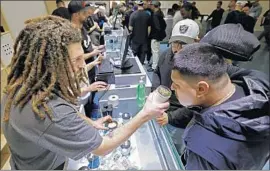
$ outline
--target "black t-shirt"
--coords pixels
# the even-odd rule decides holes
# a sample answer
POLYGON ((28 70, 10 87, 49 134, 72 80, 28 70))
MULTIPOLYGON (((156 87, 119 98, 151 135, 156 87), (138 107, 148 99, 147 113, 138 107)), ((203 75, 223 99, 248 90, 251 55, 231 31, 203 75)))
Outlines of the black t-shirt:
MULTIPOLYGON (((93 51, 93 49, 90 36, 88 34, 85 28, 84 27, 81 29, 82 37, 82 45, 84 52, 85 53, 89 53, 93 51)), ((93 61, 93 59, 91 58, 87 60, 86 59, 86 63, 89 63, 93 61)))
MULTIPOLYGON (((85 53, 89 53, 93 51, 93 49, 90 36, 88 34, 85 28, 84 27, 81 29, 82 39, 82 45, 84 52, 85 53)), ((95 68, 91 69, 89 72, 88 70, 88 74, 90 81, 90 83, 92 83, 95 77, 95 68)), ((92 57, 90 58, 86 60, 85 59, 86 64, 87 64, 93 61, 95 59, 92 57)))
POLYGON ((133 27, 132 34, 132 41, 136 43, 142 44, 147 42, 148 38, 148 27, 151 26, 151 22, 150 18, 152 18, 143 10, 137 10, 131 14, 129 25, 133 27))
POLYGON ((60 8, 55 9, 52 14, 52 15, 59 16, 66 19, 70 20, 71 16, 70 18, 70 14, 67 8, 63 7, 58 7, 60 8))
POLYGON ((222 9, 217 10, 219 9, 214 10, 211 14, 210 17, 212 17, 212 20, 211 25, 213 28, 219 25, 221 21, 224 11, 224 9, 220 8, 222 9))
POLYGON ((270 10, 269 10, 265 12, 263 16, 264 18, 265 16, 265 19, 263 25, 270 25, 270 10))

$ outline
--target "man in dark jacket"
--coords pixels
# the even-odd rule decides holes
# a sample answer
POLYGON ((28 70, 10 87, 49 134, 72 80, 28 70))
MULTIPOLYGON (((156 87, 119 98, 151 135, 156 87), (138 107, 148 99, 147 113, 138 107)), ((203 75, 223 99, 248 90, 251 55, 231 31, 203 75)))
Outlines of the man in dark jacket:
POLYGON ((160 6, 160 2, 156 1, 154 1, 152 2, 153 8, 153 13, 154 11, 152 18, 152 27, 150 35, 151 41, 151 49, 153 57, 153 61, 152 68, 151 68, 147 71, 152 72, 156 69, 159 57, 160 43, 166 36, 166 22, 165 22, 163 13, 161 11, 160 6))
POLYGON ((219 26, 224 12, 224 10, 225 9, 221 8, 222 4, 222 1, 218 1, 217 4, 217 9, 214 10, 207 19, 207 22, 211 17, 212 19, 211 25, 211 29, 212 29, 218 26, 218 24, 219 26))
MULTIPOLYGON (((186 148, 182 160, 187 170, 204 170, 208 169, 237 170, 262 169, 269 158, 269 130, 270 126, 269 119, 269 81, 266 75, 258 71, 244 69, 226 65, 223 57, 229 57, 239 59, 249 58, 258 48, 260 44, 254 35, 243 30, 240 25, 228 24, 217 27, 208 33, 201 41, 202 43, 190 45, 184 48, 175 58, 174 65, 174 69, 172 73, 173 87, 176 92, 178 100, 184 105, 191 109, 193 117, 186 129, 183 137, 186 148), (198 110, 193 110, 196 105, 198 110), (227 35, 225 40, 223 35, 227 35)), ((182 117, 179 117, 180 122, 182 117)))
POLYGON ((199 43, 197 44, 187 45, 180 53, 175 56, 174 67, 172 74, 173 83, 172 87, 175 91, 178 99, 180 103, 187 107, 196 105, 203 109, 199 112, 194 112, 193 117, 186 129, 183 138, 186 148, 182 160, 187 170, 215 170, 219 169, 224 170, 245 170, 262 169, 264 165, 269 158, 269 96, 269 83, 262 75, 253 78, 251 74, 244 73, 239 75, 236 74, 230 77, 227 73, 227 66, 224 59, 213 45, 205 43, 199 43))

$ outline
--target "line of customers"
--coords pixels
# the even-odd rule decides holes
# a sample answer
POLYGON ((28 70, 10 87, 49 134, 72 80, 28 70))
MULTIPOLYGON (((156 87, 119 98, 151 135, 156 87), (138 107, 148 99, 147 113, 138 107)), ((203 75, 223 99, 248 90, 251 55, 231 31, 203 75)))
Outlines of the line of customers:
MULTIPOLYGON (((83 1, 71 0, 68 8, 71 13, 71 22, 59 17, 48 16, 27 21, 26 26, 20 33, 15 43, 14 49, 14 56, 11 63, 11 71, 8 77, 6 95, 3 99, 2 111, 3 117, 3 131, 10 148, 12 169, 46 170, 63 169, 66 158, 77 160, 91 153, 97 155, 106 155, 126 141, 138 128, 151 119, 155 119, 160 123, 166 120, 166 112, 170 103, 156 104, 151 101, 154 94, 150 94, 143 109, 129 122, 116 130, 109 136, 101 137, 97 129, 103 129, 102 123, 111 119, 109 117, 94 121, 80 114, 77 109, 77 99, 81 94, 81 88, 79 82, 80 71, 85 69, 85 59, 91 59, 98 64, 99 61, 92 58, 100 53, 99 47, 92 46, 91 40, 83 26, 84 21, 88 16, 88 9, 83 1)), ((185 146, 181 158, 186 170, 213 169, 261 169, 269 158, 269 80, 261 72, 235 67, 228 64, 224 58, 248 58, 259 48, 260 44, 256 37, 250 33, 245 31, 241 25, 233 24, 227 24, 217 27, 208 33, 199 43, 195 43, 198 39, 199 27, 195 22, 189 19, 185 19, 176 24, 171 39, 172 47, 168 52, 175 53, 171 64, 172 68, 167 73, 167 78, 171 77, 169 85, 174 92, 179 106, 175 110, 183 110, 184 117, 181 113, 170 118, 170 122, 178 123, 180 127, 184 127, 183 141, 185 146)), ((172 58, 171 54, 160 58, 169 63, 172 58)))

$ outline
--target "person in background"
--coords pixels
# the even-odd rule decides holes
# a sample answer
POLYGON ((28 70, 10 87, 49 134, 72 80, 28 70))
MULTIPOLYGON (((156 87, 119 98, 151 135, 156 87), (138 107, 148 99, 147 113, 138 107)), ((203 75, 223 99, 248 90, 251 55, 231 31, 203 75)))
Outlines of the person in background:
POLYGON ((267 10, 264 14, 262 19, 261 21, 261 25, 259 25, 264 27, 264 31, 258 36, 258 39, 261 40, 263 36, 264 37, 265 37, 266 42, 268 46, 269 51, 270 49, 270 10, 267 10))
MULTIPOLYGON (((196 2, 194 2, 196 1, 192 2, 193 11, 194 15, 198 17, 200 14, 200 12, 196 6, 196 2)), ((197 19, 197 18, 196 17, 196 19, 197 19)))
MULTIPOLYGON (((71 15, 71 22, 79 29, 81 29, 82 37, 82 46, 84 51, 84 55, 83 56, 86 62, 86 64, 90 63, 95 60, 93 58, 98 55, 101 54, 102 51, 101 50, 97 48, 93 48, 93 46, 90 37, 87 32, 87 31, 83 25, 87 18, 89 14, 88 9, 86 6, 85 2, 82 0, 71 0, 68 6, 68 9, 71 15)), ((94 82, 95 73, 94 70, 91 70, 90 74, 89 72, 90 82, 94 82)))
MULTIPOLYGON (((164 51, 160 56, 157 67, 153 73, 152 90, 155 90, 158 86, 162 85, 167 87, 171 87, 172 81, 170 77, 172 71, 173 65, 173 59, 174 55, 179 53, 185 45, 194 43, 199 41, 198 37, 199 35, 199 27, 196 22, 190 19, 185 19, 180 21, 174 26, 171 37, 169 41, 171 47, 164 51)), ((182 139, 180 138, 182 135, 185 127, 186 127, 192 116, 190 113, 190 111, 182 106, 177 99, 174 90, 170 99, 170 107, 162 116, 157 118, 156 121, 162 126, 167 125, 173 141, 180 155, 182 147, 183 149, 182 143, 182 139), (176 126, 181 129, 173 127, 176 126)))
POLYGON ((70 14, 68 10, 65 6, 65 4, 63 0, 56 0, 57 9, 55 9, 52 13, 52 15, 58 16, 66 19, 70 20, 70 14))
POLYGON ((236 4, 236 0, 231 0, 229 4, 228 5, 228 9, 225 11, 224 12, 222 16, 222 18, 220 24, 220 25, 224 24, 227 17, 229 13, 235 10, 236 4))
POLYGON ((84 52, 81 45, 81 31, 74 27, 70 21, 56 16, 47 16, 43 18, 36 18, 25 22, 26 26, 19 34, 14 45, 14 56, 11 63, 11 71, 8 76, 6 91, 1 105, 2 129, 11 153, 10 164, 12 170, 63 170, 67 157, 77 161, 91 153, 98 156, 103 156, 108 154, 123 143, 141 126, 148 121, 162 114, 168 107, 170 103, 156 104, 152 102, 153 94, 150 94, 142 110, 137 113, 128 123, 116 129, 108 136, 101 136, 98 129, 105 129, 103 123, 111 121, 111 117, 107 116, 96 121, 93 121, 82 114, 77 110, 77 97, 80 96, 80 90, 77 72, 84 68, 85 64, 83 56, 84 52), (27 65, 29 61, 32 65, 27 65))
POLYGON ((118 4, 116 3, 118 2, 113 1, 112 4, 112 6, 109 11, 109 16, 112 16, 114 13, 114 11, 118 4))
POLYGON ((256 23, 258 19, 262 12, 262 7, 259 2, 259 0, 255 0, 254 4, 253 2, 251 9, 250 7, 250 16, 254 18, 255 19, 255 23, 256 23))
POLYGON ((252 3, 249 1, 248 0, 244 7, 248 6, 249 8, 249 10, 252 6, 252 3))
POLYGON ((152 6, 153 6, 152 10, 153 10, 152 22, 153 20, 152 24, 150 36, 151 40, 151 49, 153 57, 153 62, 152 67, 147 70, 149 72, 153 72, 156 68, 158 64, 160 48, 160 41, 162 41, 166 36, 166 22, 165 22, 163 13, 161 11, 160 7, 160 3, 157 1, 152 1, 152 6))
POLYGON ((174 14, 174 10, 171 8, 169 8, 167 12, 167 15, 165 17, 173 18, 174 14))
POLYGON ((225 24, 231 23, 236 24, 241 24, 245 30, 251 32, 249 33, 253 33, 254 31, 255 23, 256 23, 255 19, 248 15, 249 12, 248 7, 245 7, 244 9, 245 4, 246 3, 242 1, 238 1, 236 4, 236 6, 235 10, 229 13, 225 21, 225 24), (242 10, 245 9, 245 12, 242 10))
MULTIPOLYGON (((166 23, 167 27, 166 25, 166 31, 165 29, 166 35, 166 36, 163 40, 164 42, 168 42, 171 36, 172 31, 173 27, 172 28, 173 24, 173 16, 174 12, 173 9, 169 8, 171 9, 168 9, 167 14, 164 19, 166 23)), ((169 44, 168 45, 169 47, 169 44)))
POLYGON ((142 64, 144 64, 145 59, 147 51, 147 44, 150 32, 151 32, 151 16, 145 12, 143 5, 144 4, 143 1, 139 1, 137 4, 138 6, 138 10, 132 13, 130 19, 129 25, 129 29, 131 32, 131 47, 133 52, 136 57, 137 55, 139 59, 142 64))
MULTIPOLYGON (((97 8, 92 16, 93 20, 97 23, 98 23, 98 25, 101 30, 103 30, 103 27, 104 23, 108 23, 109 22, 109 18, 106 15, 106 8, 103 6, 97 6, 97 8)), ((101 35, 100 40, 100 44, 103 45, 105 44, 104 39, 104 35, 101 35)))
POLYGON ((194 9, 191 3, 187 2, 181 7, 180 12, 181 12, 181 16, 184 18, 182 19, 191 19, 195 21, 198 25, 200 29, 199 36, 199 38, 203 37, 202 25, 198 19, 197 21, 198 16, 197 13, 194 12, 194 9))
POLYGON ((173 4, 171 9, 173 10, 173 15, 172 15, 173 17, 176 13, 176 12, 180 11, 180 6, 177 4, 173 4))
POLYGON ((207 21, 212 18, 211 26, 211 30, 212 29, 218 26, 218 24, 219 26, 224 12, 224 10, 225 9, 221 8, 222 4, 222 1, 218 1, 217 4, 217 9, 214 10, 207 19, 207 21))
POLYGON ((182 7, 178 6, 178 9, 177 9, 175 5, 174 4, 174 8, 178 10, 174 10, 176 11, 175 12, 173 19, 173 28, 176 24, 177 23, 183 19, 183 17, 180 10, 182 9, 180 8, 182 7))
POLYGON ((130 17, 133 12, 133 10, 132 10, 134 5, 133 2, 129 2, 127 5, 127 6, 124 12, 123 19, 123 23, 122 21, 123 26, 127 28, 128 30, 129 28, 129 23, 130 17))
POLYGON ((98 23, 97 23, 93 20, 92 16, 94 13, 94 12, 96 9, 95 5, 88 2, 87 4, 86 2, 86 7, 88 7, 88 16, 83 25, 84 27, 87 31, 90 36, 91 42, 92 40, 93 45, 98 46, 100 45, 100 38, 102 30, 99 26, 98 23))
MULTIPOLYGON (((151 43, 151 38, 149 35, 147 43, 147 49, 146 58, 148 66, 148 67, 152 67, 152 60, 151 62, 152 58, 151 43)), ((153 26, 153 15, 154 11, 151 9, 153 9, 153 5, 148 1, 144 1, 144 7, 145 11, 151 18, 151 29, 153 26)))
POLYGON ((98 91, 103 90, 107 88, 107 84, 104 82, 95 82, 95 70, 94 65, 97 65, 102 61, 103 57, 101 54, 104 47, 105 46, 93 47, 91 39, 87 32, 87 31, 83 25, 85 21, 89 15, 88 8, 86 7, 86 3, 82 0, 71 0, 68 5, 68 9, 71 15, 71 23, 73 23, 76 28, 81 30, 82 42, 81 40, 82 47, 84 51, 83 58, 84 58, 87 65, 86 66, 86 71, 88 71, 87 86, 83 87, 81 91, 86 92, 91 92, 91 96, 86 99, 90 99, 89 100, 87 104, 85 104, 85 111, 88 117, 92 116, 91 115, 92 109, 92 103, 94 96, 95 92, 98 91), (98 56, 96 59, 94 57, 98 56))
POLYGON ((100 28, 103 29, 103 24, 107 22, 108 22, 108 17, 106 15, 106 10, 104 6, 98 6, 93 15, 93 18, 95 22, 97 22, 100 28))

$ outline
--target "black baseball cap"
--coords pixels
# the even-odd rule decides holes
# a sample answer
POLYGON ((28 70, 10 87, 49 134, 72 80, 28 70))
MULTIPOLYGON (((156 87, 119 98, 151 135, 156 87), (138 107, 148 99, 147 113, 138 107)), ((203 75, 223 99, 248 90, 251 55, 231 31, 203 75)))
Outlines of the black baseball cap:
POLYGON ((72 14, 73 14, 83 10, 86 9, 86 1, 82 0, 71 0, 69 4, 68 5, 68 9, 71 15, 72 14))
POLYGON ((200 42, 207 43, 208 43, 214 46, 222 52, 223 56, 230 59, 237 61, 249 61, 252 59, 252 55, 260 48, 260 43, 257 38, 256 36, 249 32, 245 31, 241 24, 224 24, 215 28, 209 32, 202 38, 200 42))

